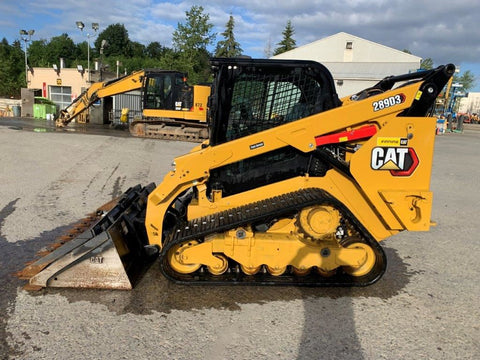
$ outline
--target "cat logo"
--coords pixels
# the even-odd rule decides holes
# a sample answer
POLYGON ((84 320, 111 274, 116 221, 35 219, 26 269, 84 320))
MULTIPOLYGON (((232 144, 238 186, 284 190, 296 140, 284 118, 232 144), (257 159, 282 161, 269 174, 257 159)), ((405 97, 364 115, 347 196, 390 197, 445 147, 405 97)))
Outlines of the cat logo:
POLYGON ((399 147, 376 147, 372 149, 371 162, 371 168, 374 170, 389 170, 393 176, 407 176, 411 175, 418 165, 419 161, 417 156, 413 148, 399 147))

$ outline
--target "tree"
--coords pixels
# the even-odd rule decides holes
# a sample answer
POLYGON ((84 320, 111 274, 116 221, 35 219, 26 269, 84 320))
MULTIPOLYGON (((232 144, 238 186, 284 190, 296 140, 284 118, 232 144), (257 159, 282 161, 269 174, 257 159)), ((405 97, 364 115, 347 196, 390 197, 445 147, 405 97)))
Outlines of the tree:
POLYGON ((234 31, 234 17, 230 14, 229 20, 226 25, 225 31, 221 34, 224 38, 224 40, 218 42, 216 47, 215 56, 220 57, 225 57, 229 58, 238 56, 242 54, 242 50, 239 43, 235 40, 234 31))
POLYGON ((59 59, 62 58, 65 60, 67 68, 69 66, 69 62, 75 59, 76 52, 76 48, 74 43, 72 39, 68 36, 69 35, 65 33, 59 36, 52 37, 50 41, 46 44, 46 59, 49 64, 59 64, 59 59))
POLYGON ((43 39, 32 41, 28 47, 28 60, 29 64, 33 67, 46 67, 50 66, 47 53, 47 40, 43 39))
POLYGON ((129 44, 129 56, 134 57, 144 57, 146 53, 146 49, 145 45, 141 44, 142 43, 130 41, 129 44))
POLYGON ((433 60, 430 58, 426 58, 421 61, 420 66, 421 69, 428 70, 433 69, 433 60))
POLYGON ((178 23, 177 28, 173 34, 173 43, 176 50, 186 52, 190 52, 202 49, 206 49, 208 45, 212 44, 216 36, 215 34, 211 33, 214 24, 209 23, 209 15, 203 13, 204 10, 202 6, 193 5, 189 11, 186 11, 186 23, 184 24, 178 23))
POLYGON ((209 79, 205 75, 204 67, 209 67, 203 63, 206 52, 208 55, 207 47, 212 44, 216 36, 212 31, 213 26, 209 21, 209 15, 203 13, 203 7, 194 5, 189 11, 186 11, 186 24, 178 23, 177 28, 172 35, 173 39, 173 45, 179 56, 177 67, 178 69, 188 73, 191 80, 194 83, 207 81, 209 79))
POLYGON ((116 24, 110 25, 103 31, 99 34, 94 44, 96 49, 100 49, 102 40, 107 40, 109 46, 104 49, 104 56, 108 57, 111 56, 131 56, 132 48, 129 46, 130 42, 128 32, 123 24, 116 24))
POLYGON ((20 88, 25 86, 25 68, 24 55, 19 41, 15 41, 11 46, 4 37, 0 43, 0 96, 12 97, 10 96, 19 97, 20 93, 20 88))
POLYGON ((278 47, 274 50, 274 55, 277 55, 296 48, 296 42, 293 38, 294 33, 294 29, 292 25, 290 20, 289 20, 283 32, 282 31, 283 39, 278 44, 277 42, 278 47))
POLYGON ((163 46, 158 42, 154 41, 156 42, 151 42, 146 48, 146 55, 150 58, 154 59, 157 58, 157 59, 161 57, 164 52, 165 51, 163 46))
POLYGON ((466 92, 467 92, 475 86, 475 78, 474 74, 469 70, 466 70, 463 74, 459 76, 455 75, 453 81, 462 84, 462 89, 466 92))

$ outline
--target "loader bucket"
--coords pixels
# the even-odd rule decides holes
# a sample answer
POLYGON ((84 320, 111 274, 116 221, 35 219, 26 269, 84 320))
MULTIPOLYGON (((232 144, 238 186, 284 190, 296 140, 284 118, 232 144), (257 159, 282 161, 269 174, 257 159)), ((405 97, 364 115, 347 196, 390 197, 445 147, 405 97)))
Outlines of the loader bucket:
POLYGON ((129 189, 119 198, 117 203, 105 214, 100 214, 101 218, 91 227, 74 238, 28 266, 16 275, 21 278, 28 279, 29 283, 24 287, 28 290, 36 290, 46 287, 70 287, 116 289, 131 289, 142 273, 158 254, 158 248, 149 246, 143 222, 147 198, 149 194, 156 186, 152 183, 143 188, 139 185, 129 189))

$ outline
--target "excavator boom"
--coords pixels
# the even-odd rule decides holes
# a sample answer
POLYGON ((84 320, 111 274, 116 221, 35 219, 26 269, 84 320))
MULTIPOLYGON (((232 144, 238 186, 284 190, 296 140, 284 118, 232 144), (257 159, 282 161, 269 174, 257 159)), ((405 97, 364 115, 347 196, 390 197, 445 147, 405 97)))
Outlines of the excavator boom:
MULTIPOLYGON (((76 119, 80 116, 94 103, 99 99, 107 96, 111 96, 142 88, 142 84, 145 71, 141 70, 125 76, 113 80, 102 82, 98 82, 93 84, 71 103, 68 107, 61 111, 59 116, 56 120, 56 126, 63 127, 67 125, 72 121, 76 119)), ((88 118, 86 117, 78 121, 83 123, 88 122, 88 118)))

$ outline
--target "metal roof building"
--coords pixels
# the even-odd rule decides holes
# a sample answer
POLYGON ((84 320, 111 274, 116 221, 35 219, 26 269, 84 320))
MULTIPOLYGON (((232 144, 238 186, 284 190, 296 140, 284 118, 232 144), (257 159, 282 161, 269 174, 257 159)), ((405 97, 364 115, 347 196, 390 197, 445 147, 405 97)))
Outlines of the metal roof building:
POLYGON ((283 59, 313 60, 321 63, 329 69, 335 81, 337 91, 340 97, 353 94, 373 85, 385 77, 391 75, 398 75, 416 71, 420 68, 421 58, 344 32, 336 34, 299 47, 292 50, 272 57, 272 58, 283 59))

